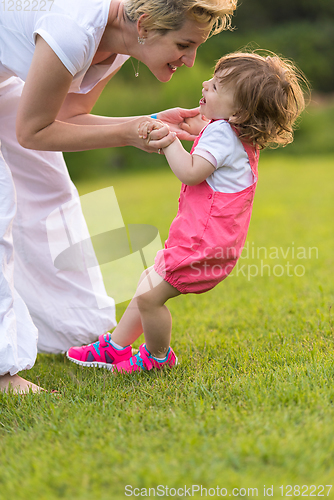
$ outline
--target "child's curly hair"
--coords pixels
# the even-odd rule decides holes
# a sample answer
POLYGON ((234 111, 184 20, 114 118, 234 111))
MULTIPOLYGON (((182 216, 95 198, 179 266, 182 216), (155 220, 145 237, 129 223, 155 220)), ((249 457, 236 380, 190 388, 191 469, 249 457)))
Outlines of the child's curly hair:
POLYGON ((255 53, 237 52, 223 57, 217 62, 214 73, 221 84, 233 86, 235 92, 234 96, 238 109, 230 122, 239 130, 239 137, 245 141, 255 144, 262 148, 282 145, 284 146, 293 141, 293 126, 297 118, 305 107, 305 102, 301 83, 308 87, 306 79, 291 61, 285 60, 272 53, 266 56, 255 53))

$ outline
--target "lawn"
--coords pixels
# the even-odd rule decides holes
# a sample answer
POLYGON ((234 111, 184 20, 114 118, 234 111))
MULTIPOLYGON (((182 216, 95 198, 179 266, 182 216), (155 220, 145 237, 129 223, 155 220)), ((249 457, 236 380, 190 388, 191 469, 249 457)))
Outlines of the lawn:
MULTIPOLYGON (((0 500, 62 499, 99 500, 121 499, 128 496, 195 497, 239 496, 243 497, 324 496, 334 499, 334 393, 333 316, 334 288, 332 275, 333 257, 334 156, 300 157, 278 156, 273 152, 260 161, 260 176, 246 248, 233 275, 208 294, 178 297, 168 304, 173 316, 173 347, 179 357, 179 367, 169 371, 115 377, 108 372, 96 369, 84 369, 67 361, 63 355, 39 355, 35 367, 25 376, 49 389, 58 389, 61 395, 19 396, 0 395, 0 500)), ((81 195, 113 185, 125 224, 150 224, 158 228, 162 241, 166 238, 169 225, 176 212, 179 184, 167 167, 162 169, 122 175, 78 185, 81 195)), ((117 305, 118 319, 127 304, 117 305)))

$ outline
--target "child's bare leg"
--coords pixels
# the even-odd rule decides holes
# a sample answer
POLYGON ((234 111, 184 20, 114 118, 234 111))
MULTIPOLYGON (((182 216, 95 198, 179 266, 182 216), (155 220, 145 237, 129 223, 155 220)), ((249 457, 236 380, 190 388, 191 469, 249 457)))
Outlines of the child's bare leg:
POLYGON ((142 273, 141 277, 138 284, 136 293, 134 297, 129 304, 118 324, 114 331, 111 333, 111 338, 114 342, 123 347, 127 346, 133 343, 143 332, 143 328, 137 302, 137 295, 140 288, 142 282, 146 279, 150 272, 153 268, 153 266, 142 273))
POLYGON ((111 335, 111 339, 117 344, 123 347, 125 347, 131 344, 143 333, 143 329, 140 315, 137 304, 137 298, 133 298, 127 308, 118 324, 116 328, 111 335))
POLYGON ((168 309, 164 304, 170 298, 178 296, 180 292, 165 281, 152 269, 148 277, 142 283, 138 290, 143 292, 137 296, 137 305, 140 313, 142 326, 144 331, 146 345, 149 352, 154 356, 160 358, 165 357, 170 344, 171 337, 172 321, 170 313, 168 309), (144 286, 149 280, 154 287, 145 292, 144 286))
POLYGON ((152 267, 143 272, 134 297, 128 306, 116 328, 111 335, 111 339, 119 345, 124 347, 132 343, 144 332, 147 348, 153 356, 164 358, 170 344, 171 330, 172 323, 169 311, 164 304, 167 300, 180 294, 180 292, 163 280, 152 267))
POLYGON ((0 392, 8 392, 13 391, 14 393, 18 393, 22 394, 27 393, 31 391, 34 393, 39 393, 45 390, 35 384, 24 379, 18 375, 14 375, 12 376, 8 373, 0 377, 0 392))

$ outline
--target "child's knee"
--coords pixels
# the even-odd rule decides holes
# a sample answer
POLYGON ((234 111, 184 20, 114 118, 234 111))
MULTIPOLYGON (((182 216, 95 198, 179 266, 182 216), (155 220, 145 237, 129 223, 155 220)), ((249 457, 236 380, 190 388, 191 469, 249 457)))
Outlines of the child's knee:
POLYGON ((140 312, 144 312, 151 309, 153 306, 152 299, 151 301, 151 296, 150 292, 146 292, 148 293, 144 293, 137 296, 137 305, 140 312))
POLYGON ((149 268, 145 269, 142 273, 138 282, 137 289, 139 286, 148 275, 151 270, 154 267, 152 266, 149 268))

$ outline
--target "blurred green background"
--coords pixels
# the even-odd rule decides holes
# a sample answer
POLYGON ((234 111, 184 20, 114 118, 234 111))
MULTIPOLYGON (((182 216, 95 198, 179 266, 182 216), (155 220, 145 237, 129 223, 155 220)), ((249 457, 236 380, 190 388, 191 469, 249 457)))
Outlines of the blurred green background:
MULTIPOLYGON (((195 66, 191 69, 184 67, 178 70, 169 83, 158 82, 145 66, 141 64, 139 78, 135 78, 132 64, 128 60, 121 70, 106 87, 92 113, 110 116, 132 116, 151 113, 177 106, 188 108, 196 107, 201 96, 202 81, 210 77, 216 60, 226 53, 247 47, 271 50, 294 61, 307 77, 312 89, 312 100, 303 115, 295 135, 295 141, 285 149, 281 149, 274 153, 270 151, 262 154, 314 155, 334 153, 333 129, 334 121, 334 0, 300 0, 273 2, 265 0, 243 0, 239 5, 233 20, 234 30, 221 33, 211 38, 199 48, 195 66)), ((118 174, 128 171, 167 168, 165 159, 155 154, 148 154, 130 147, 83 152, 67 153, 65 155, 71 176, 74 181, 118 174)))

